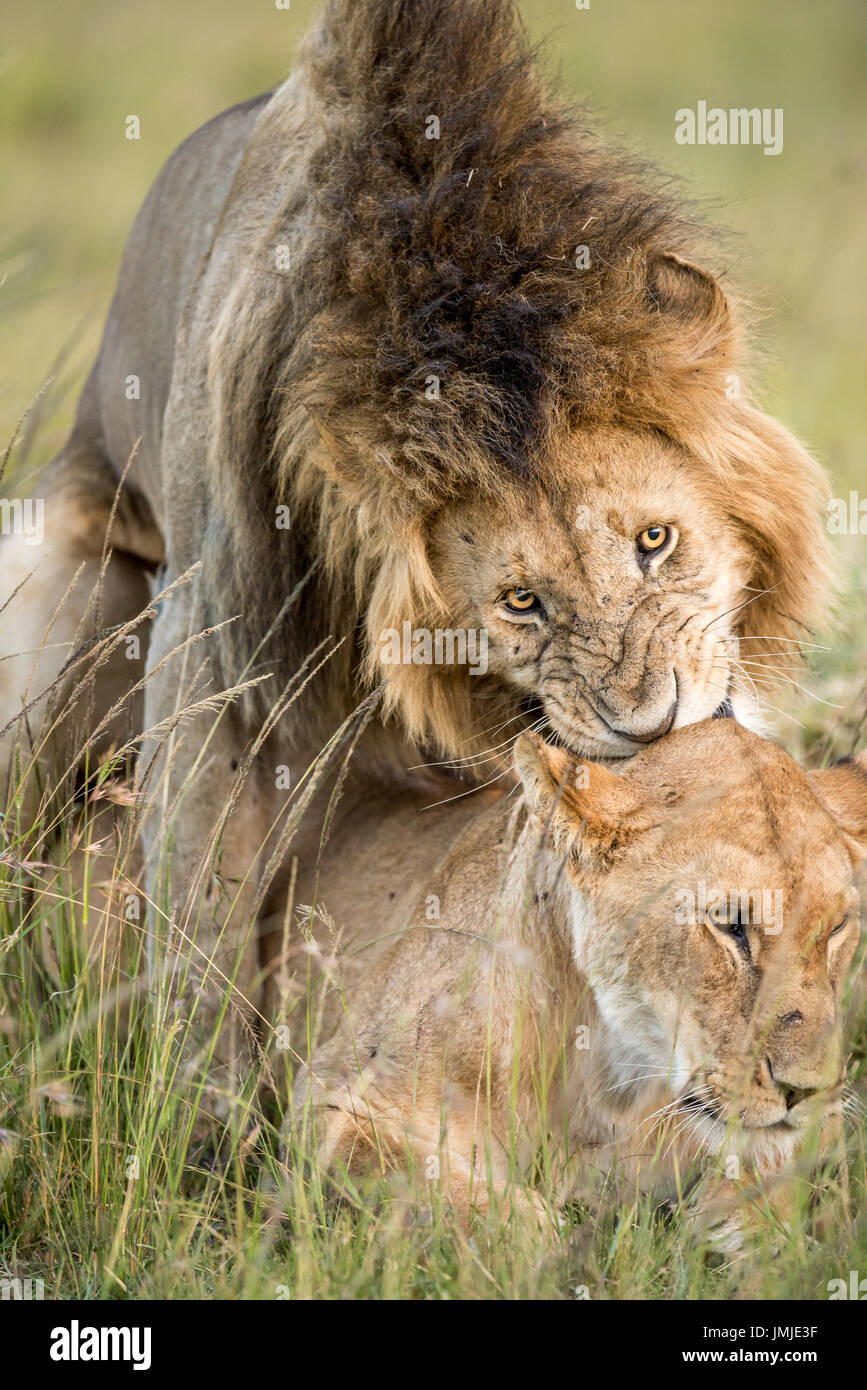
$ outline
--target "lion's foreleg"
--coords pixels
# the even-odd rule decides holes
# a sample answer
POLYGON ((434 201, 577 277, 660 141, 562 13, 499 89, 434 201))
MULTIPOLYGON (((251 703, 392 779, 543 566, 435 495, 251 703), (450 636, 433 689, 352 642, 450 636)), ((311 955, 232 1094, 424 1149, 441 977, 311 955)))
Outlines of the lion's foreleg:
POLYGON ((87 747, 90 735, 99 730, 90 758, 140 727, 141 699, 134 690, 143 673, 149 622, 133 623, 150 601, 149 577, 141 562, 121 552, 103 555, 107 515, 86 498, 60 488, 33 499, 7 499, 0 550, 0 728, 12 724, 0 742, 0 769, 4 791, 13 775, 12 793, 21 794, 27 807, 34 811, 42 788, 57 782, 87 747), (125 633, 108 632, 126 624, 125 633))
POLYGON ((139 780, 143 801, 143 842, 149 910, 149 956, 152 987, 165 1026, 183 1028, 186 1074, 192 1082, 207 1074, 209 1088, 206 1109, 222 1117, 228 1113, 256 1054, 259 992, 254 912, 260 862, 269 832, 269 804, 255 767, 240 784, 238 772, 247 740, 216 673, 210 639, 195 640, 199 628, 189 590, 172 595, 155 623, 145 704, 146 739, 139 762, 139 780))

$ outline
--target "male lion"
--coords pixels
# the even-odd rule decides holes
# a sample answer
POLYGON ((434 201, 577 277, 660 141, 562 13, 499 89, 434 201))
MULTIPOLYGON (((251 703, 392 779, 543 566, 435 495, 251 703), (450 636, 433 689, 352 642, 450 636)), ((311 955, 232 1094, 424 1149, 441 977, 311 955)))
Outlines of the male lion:
MULTIPOLYGON (((294 1134, 311 1121, 321 1158, 333 1167, 386 1172, 413 1161, 430 1177, 431 1165, 464 1217, 528 1169, 541 1143, 567 1135, 578 1185, 619 1165, 630 1183, 669 1194, 688 1189, 704 1169, 726 1170, 722 1193, 784 1174, 811 1126, 832 1129, 842 1107, 841 989, 858 940, 859 903, 852 872, 867 852, 867 755, 806 775, 783 751, 727 718, 682 728, 641 752, 617 775, 524 733, 516 748, 524 795, 519 803, 500 793, 485 811, 443 807, 429 837, 417 835, 418 799, 410 794, 347 811, 324 856, 315 890, 322 1001, 287 1015, 290 1036, 307 1062, 295 1084, 294 1134), (320 1028, 322 1043, 307 1053, 308 1019, 320 1028)), ((702 1208, 719 1220, 719 1189, 702 1208)))
MULTIPOLYGON (((308 765, 370 689, 383 685, 381 704, 352 726, 355 776, 393 786, 412 782, 423 760, 457 763, 468 786, 508 773, 512 739, 535 723, 578 754, 619 758, 720 708, 755 718, 750 688, 763 652, 791 651, 826 597, 827 545, 818 522, 825 476, 789 433, 746 401, 738 310, 717 280, 694 262, 700 237, 688 219, 626 159, 602 149, 583 115, 547 92, 509 0, 330 0, 284 85, 218 116, 181 145, 160 174, 132 229, 98 359, 86 383, 69 441, 44 478, 45 543, 4 538, 0 686, 0 729, 45 689, 81 691, 81 640, 97 634, 95 667, 75 727, 103 746, 124 731, 122 697, 147 671, 144 727, 174 730, 182 703, 195 704, 169 751, 151 746, 143 762, 165 793, 145 832, 152 863, 171 844, 175 895, 203 886, 202 845, 214 849, 244 930, 263 901, 263 848, 278 867, 282 784, 308 765), (156 571, 172 590, 151 612, 149 652, 128 642, 156 571), (306 659, 309 682, 287 713, 280 694, 306 659), (215 726, 212 695, 245 686, 215 726)), ((200 915, 204 955, 212 957, 226 917, 216 904, 200 915)), ((237 934, 227 933, 219 966, 229 972, 237 934)), ((51 746, 38 745, 52 780, 51 746)))

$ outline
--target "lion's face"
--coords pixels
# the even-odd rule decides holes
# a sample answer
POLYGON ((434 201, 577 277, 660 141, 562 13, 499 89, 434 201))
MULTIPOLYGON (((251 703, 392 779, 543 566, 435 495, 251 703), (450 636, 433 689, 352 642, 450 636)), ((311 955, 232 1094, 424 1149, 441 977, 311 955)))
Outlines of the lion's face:
POLYGON ((576 960, 591 984, 609 1035, 612 1094, 623 1109, 653 1110, 668 1106, 668 1120, 698 1147, 716 1151, 726 1143, 753 1161, 776 1162, 793 1150, 800 1131, 838 1101, 844 1074, 840 996, 859 935, 859 907, 853 872, 863 853, 867 819, 867 763, 806 776, 786 754, 725 719, 680 731, 637 757, 620 778, 592 767, 587 787, 579 765, 557 750, 536 750, 535 757, 563 782, 559 802, 540 800, 560 826, 573 898, 571 909, 576 960))
POLYGON ((435 528, 430 561, 453 625, 487 632, 489 676, 525 701, 531 719, 541 717, 571 750, 594 757, 625 757, 674 728, 704 719, 728 699, 744 720, 752 711, 748 690, 733 668, 738 607, 747 601, 748 558, 738 533, 709 489, 703 493, 695 462, 657 437, 608 430, 574 442, 560 472, 544 491, 514 488, 496 503, 477 500, 443 509, 435 528))

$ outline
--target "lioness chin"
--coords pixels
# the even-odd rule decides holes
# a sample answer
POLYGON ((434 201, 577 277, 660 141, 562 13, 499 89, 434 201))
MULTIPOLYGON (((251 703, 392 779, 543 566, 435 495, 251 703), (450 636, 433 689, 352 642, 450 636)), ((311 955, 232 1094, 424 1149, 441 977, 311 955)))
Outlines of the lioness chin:
POLYGON ((867 848, 867 756, 807 775, 784 752, 727 719, 679 730, 642 753, 618 775, 526 734, 516 746, 523 798, 497 797, 486 811, 445 806, 424 836, 425 815, 412 800, 347 816, 322 864, 312 925, 324 990, 284 1021, 298 1039, 314 1019, 323 1035, 295 1083, 291 1135, 313 1135, 321 1160, 335 1169, 389 1171, 411 1163, 440 1182, 465 1218, 526 1171, 543 1141, 548 1155, 564 1135, 571 1160, 566 1172, 579 1191, 595 1174, 666 1194, 689 1192, 701 1173, 717 1175, 706 1209, 716 1223, 727 1219, 739 1193, 789 1175, 811 1129, 832 1132, 845 1074, 839 997, 859 934, 859 906, 853 875, 867 848))

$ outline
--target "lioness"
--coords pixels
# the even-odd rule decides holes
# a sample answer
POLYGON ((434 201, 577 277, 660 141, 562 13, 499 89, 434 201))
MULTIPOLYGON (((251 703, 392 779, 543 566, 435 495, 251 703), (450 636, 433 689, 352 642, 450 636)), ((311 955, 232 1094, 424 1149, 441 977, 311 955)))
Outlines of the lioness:
POLYGON ((273 899, 285 897, 277 833, 287 781, 304 769, 367 692, 384 692, 352 754, 362 784, 415 785, 419 762, 447 759, 470 785, 508 774, 513 738, 536 723, 582 756, 627 757, 668 731, 731 708, 749 724, 763 653, 791 652, 827 596, 827 536, 817 520, 827 490, 823 473, 793 437, 748 402, 737 302, 704 267, 699 233, 643 173, 601 146, 583 116, 546 91, 510 0, 330 0, 283 85, 217 117, 183 143, 160 174, 132 229, 98 359, 84 388, 71 438, 43 481, 44 543, 12 535, 0 540, 0 731, 26 706, 49 785, 71 760, 39 742, 40 692, 73 687, 76 713, 57 726, 101 747, 143 725, 160 733, 141 759, 153 796, 145 833, 149 898, 198 926, 200 951, 251 996, 256 972, 240 945, 273 877, 273 899), (290 709, 281 694, 305 660, 311 679, 290 709), (236 908, 228 929, 224 891, 211 892, 210 852, 236 908), (97 633, 91 680, 83 692, 82 642, 97 633), (215 723, 213 696, 239 687, 238 701, 215 723), (138 624, 157 570, 164 595, 138 624), (171 855, 172 880, 162 892, 157 864, 171 855))
POLYGON ((681 729, 639 754, 617 775, 526 733, 516 745, 523 800, 500 796, 481 814, 452 804, 424 837, 413 800, 348 816, 326 855, 315 898, 328 993, 310 1008, 325 1037, 296 1082, 294 1127, 304 1126, 309 1099, 320 1154, 331 1165, 386 1170, 414 1158, 422 1172, 438 1171, 459 1211, 485 1207, 546 1139, 567 1134, 578 1179, 618 1163, 630 1179, 663 1192, 692 1183, 697 1159, 737 1160, 728 1178, 767 1180, 785 1169, 812 1121, 828 1123, 839 1107, 844 1074, 840 995, 859 934, 859 910, 853 872, 867 850, 867 755, 806 775, 786 753, 728 719, 681 729))

